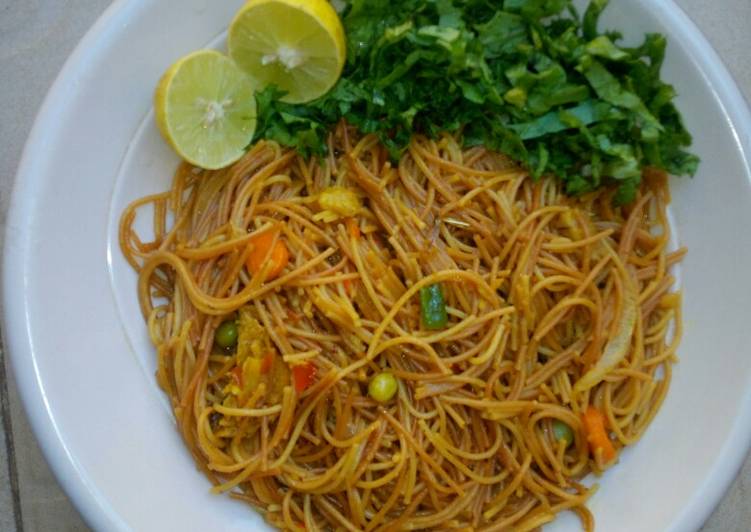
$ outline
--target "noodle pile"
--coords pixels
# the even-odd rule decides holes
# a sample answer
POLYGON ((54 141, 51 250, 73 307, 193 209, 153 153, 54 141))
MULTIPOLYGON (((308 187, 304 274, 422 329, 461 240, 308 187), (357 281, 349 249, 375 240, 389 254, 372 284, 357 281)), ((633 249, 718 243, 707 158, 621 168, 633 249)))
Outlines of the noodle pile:
POLYGON ((565 509, 576 511, 588 531, 595 523, 585 504, 592 492, 579 481, 614 464, 589 447, 581 416, 589 406, 601 411, 615 452, 637 441, 657 412, 668 388, 680 332, 680 295, 671 292, 670 269, 686 251, 669 252, 668 189, 664 174, 647 171, 635 203, 614 207, 612 190, 605 189, 577 198, 567 197, 556 179, 534 180, 503 156, 480 147, 464 149, 455 137, 415 138, 397 166, 377 140, 340 123, 330 137, 328 159, 308 160, 271 142, 259 141, 234 167, 207 172, 183 163, 176 173, 171 190, 134 201, 121 216, 120 241, 126 257, 139 274, 138 295, 158 357, 158 382, 169 396, 182 437, 218 492, 228 492, 260 509, 269 523, 283 530, 535 530, 565 509), (214 343, 215 329, 227 318, 255 325, 255 347, 276 356, 273 369, 248 385, 238 350, 223 350, 214 343), (254 236, 270 230, 289 248, 290 263, 274 280, 250 274, 245 266, 254 236), (421 322, 419 289, 439 282, 443 288, 449 321, 441 330, 426 329, 421 322), (360 208, 349 216, 321 207, 321 194, 335 186, 356 193, 360 208), (379 404, 367 394, 370 378, 386 369, 397 378, 398 390, 393 400, 379 404), (153 242, 139 238, 133 227, 138 209, 153 210, 153 242), (303 363, 315 369, 312 384, 301 391, 291 384, 290 371, 303 363), (572 444, 553 436, 556 419, 573 429, 572 444))

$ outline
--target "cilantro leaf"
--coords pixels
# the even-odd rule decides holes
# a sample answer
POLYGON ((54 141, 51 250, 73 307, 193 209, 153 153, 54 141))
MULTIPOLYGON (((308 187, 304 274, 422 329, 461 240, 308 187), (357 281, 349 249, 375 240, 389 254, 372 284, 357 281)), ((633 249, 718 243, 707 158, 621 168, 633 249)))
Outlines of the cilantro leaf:
POLYGON ((341 15, 347 36, 348 58, 341 78, 330 92, 312 103, 292 105, 279 101, 283 93, 271 86, 257 93, 258 121, 255 140, 266 137, 308 155, 325 155, 330 128, 343 118, 364 132, 376 134, 396 161, 404 152, 415 132, 434 137, 442 132, 461 133, 465 145, 483 145, 503 152, 526 166, 533 175, 553 174, 563 181, 568 194, 581 194, 610 183, 617 183, 616 202, 629 202, 635 197, 643 167, 654 166, 677 175, 693 175, 700 161, 687 150, 692 141, 673 102, 677 92, 659 77, 667 42, 661 34, 647 34, 639 47, 620 47, 618 32, 598 30, 599 19, 609 0, 592 0, 581 18, 570 0, 401 0, 397 8, 388 0, 350 0, 341 15))

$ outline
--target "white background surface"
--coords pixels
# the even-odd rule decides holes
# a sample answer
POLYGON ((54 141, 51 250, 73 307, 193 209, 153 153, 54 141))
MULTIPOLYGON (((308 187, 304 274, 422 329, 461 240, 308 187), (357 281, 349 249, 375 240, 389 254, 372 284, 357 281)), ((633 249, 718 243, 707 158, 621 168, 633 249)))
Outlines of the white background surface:
MULTIPOLYGON (((46 92, 65 59, 83 34, 110 2, 105 0, 0 0, 0 139, 0 220, 4 219, 10 189, 22 148, 37 110, 46 92)), ((38 450, 21 410, 13 382, 7 382, 4 361, 0 359, 0 404, 2 419, 0 427, 0 531, 86 530, 85 526, 55 482, 38 450)), ((747 98, 751 100, 751 56, 748 51, 751 29, 751 0, 718 0, 712 3, 701 0, 677 0, 700 27, 723 58, 747 98)), ((751 487, 751 460, 747 460, 743 470, 717 510, 704 527, 703 532, 747 531, 751 523, 751 487)))

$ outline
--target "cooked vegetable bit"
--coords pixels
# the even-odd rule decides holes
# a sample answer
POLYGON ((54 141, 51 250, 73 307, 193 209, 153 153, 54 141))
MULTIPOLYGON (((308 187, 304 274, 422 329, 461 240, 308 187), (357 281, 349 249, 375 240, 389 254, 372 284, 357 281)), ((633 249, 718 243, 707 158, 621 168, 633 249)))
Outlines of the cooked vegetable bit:
POLYGON ((284 269, 288 263, 290 258, 289 251, 287 247, 275 231, 266 231, 250 239, 250 243, 253 247, 248 256, 246 264, 249 271, 254 275, 260 274, 268 262, 272 263, 271 264, 264 280, 269 281, 275 279, 284 269))
POLYGON ((347 218, 345 222, 349 235, 358 240, 361 236, 361 231, 357 221, 355 218, 347 218))
POLYGON ((381 372, 374 376, 369 383, 368 390, 370 396, 378 402, 387 402, 391 400, 397 392, 398 384, 394 375, 388 372, 381 372))
POLYGON ((657 167, 676 175, 693 175, 700 159, 684 149, 692 142, 672 101, 677 91, 659 78, 667 44, 663 35, 647 34, 641 46, 619 46, 619 33, 597 31, 598 19, 608 0, 593 0, 582 18, 568 0, 507 0, 499 3, 482 0, 402 0, 397 10, 389 0, 350 0, 341 14, 348 42, 348 57, 342 77, 328 94, 303 106, 280 102, 283 94, 272 86, 257 94, 259 124, 254 139, 269 138, 308 154, 325 155, 329 128, 343 118, 364 133, 375 133, 397 161, 416 132, 434 137, 443 131, 462 132, 466 146, 482 145, 503 152, 526 166, 535 177, 552 173, 564 181, 569 194, 581 194, 613 182, 618 184, 617 201, 623 203, 633 200, 644 167, 657 167))
POLYGON ((441 329, 446 326, 448 319, 446 306, 442 289, 440 284, 435 284, 421 288, 419 294, 420 294, 421 314, 423 324, 425 328, 433 330, 441 329))
POLYGON ((582 419, 587 440, 592 455, 596 457, 598 453, 601 453, 602 458, 605 463, 611 462, 615 457, 615 449, 607 434, 605 427, 605 417, 596 407, 590 406, 586 410, 582 415, 582 419))
POLYGON ((274 353, 269 351, 264 357, 261 363, 260 370, 261 374, 268 374, 271 369, 273 365, 274 361, 274 353))
POLYGON ((227 397, 234 404, 241 404, 263 383, 266 391, 265 397, 267 404, 276 404, 281 400, 284 387, 290 383, 290 371, 287 365, 280 356, 276 355, 271 339, 265 328, 255 315, 254 309, 248 305, 239 309, 237 318, 236 365, 231 371, 231 381, 228 386, 227 391, 237 398, 227 397))
POLYGON ((554 437, 557 441, 565 441, 567 447, 573 443, 574 439, 574 435, 571 427, 567 424, 557 419, 555 419, 552 424, 552 428, 554 437))
POLYGON ((333 186, 325 189, 319 194, 318 199, 319 205, 323 210, 314 217, 314 219, 328 222, 336 220, 342 217, 351 217, 360 212, 362 205, 359 197, 353 190, 345 187, 333 186))
POLYGON ((235 318, 222 322, 215 332, 214 339, 215 343, 220 347, 224 349, 228 349, 235 346, 237 344, 238 334, 238 328, 235 318))
POLYGON ((298 393, 301 393, 307 389, 313 382, 317 371, 316 366, 309 362, 304 362, 306 363, 296 365, 292 367, 292 372, 295 389, 298 393))

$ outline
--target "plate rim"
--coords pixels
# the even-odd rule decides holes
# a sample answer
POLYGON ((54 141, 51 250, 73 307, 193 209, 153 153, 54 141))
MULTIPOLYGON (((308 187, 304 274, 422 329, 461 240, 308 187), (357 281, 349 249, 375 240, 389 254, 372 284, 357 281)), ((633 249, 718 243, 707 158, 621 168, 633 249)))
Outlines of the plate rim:
POLYGON ((22 407, 43 456, 58 483, 88 526, 95 530, 129 530, 128 526, 81 469, 59 430, 44 392, 42 379, 37 366, 29 323, 28 301, 25 295, 29 280, 25 274, 25 260, 30 227, 24 223, 24 213, 35 210, 35 198, 26 191, 32 189, 37 167, 41 165, 40 160, 34 158, 35 146, 44 145, 48 130, 44 125, 54 118, 58 101, 63 100, 74 85, 77 69, 97 48, 96 44, 109 33, 116 22, 127 10, 143 0, 114 0, 100 15, 75 46, 51 84, 43 100, 23 148, 10 195, 9 207, 6 215, 2 262, 2 327, 5 352, 8 356, 8 364, 15 380, 22 407))
MULTIPOLYGON (((50 87, 38 112, 24 147, 13 184, 6 221, 2 266, 2 297, 4 341, 10 369, 16 381, 23 409, 46 461, 58 482, 88 525, 95 529, 129 530, 128 526, 80 468, 73 450, 68 447, 56 424, 54 415, 45 395, 43 381, 38 369, 28 317, 29 313, 26 289, 30 281, 26 274, 26 260, 28 253, 31 228, 25 221, 25 213, 34 211, 36 200, 32 191, 41 174, 37 170, 43 163, 35 156, 51 131, 46 125, 50 120, 54 121, 58 102, 63 101, 74 88, 78 71, 87 58, 99 50, 101 41, 113 32, 118 21, 127 11, 143 4, 147 0, 115 0, 103 12, 74 48, 50 87)), ((726 115, 748 175, 751 176, 751 111, 735 80, 706 37, 681 7, 672 0, 659 1, 635 0, 661 19, 670 18, 679 32, 681 44, 692 55, 694 63, 700 65, 726 115)), ((681 530, 702 526, 734 480, 751 445, 751 391, 747 391, 745 401, 723 446, 723 452, 692 497, 676 516, 670 529, 681 530)))

